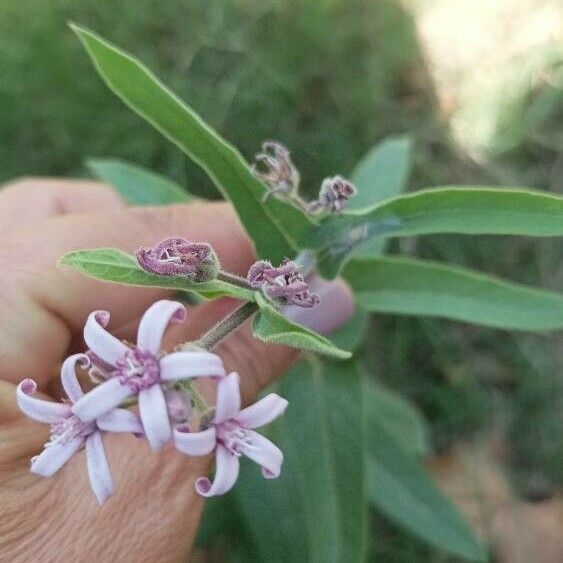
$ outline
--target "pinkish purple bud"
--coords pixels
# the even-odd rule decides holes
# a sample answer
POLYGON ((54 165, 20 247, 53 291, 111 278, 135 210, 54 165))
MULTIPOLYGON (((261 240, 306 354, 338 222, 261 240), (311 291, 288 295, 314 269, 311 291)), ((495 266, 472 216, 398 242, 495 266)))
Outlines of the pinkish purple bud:
POLYGON ((285 305, 295 305, 303 307, 313 307, 319 303, 319 298, 316 294, 309 292, 309 287, 300 272, 295 262, 285 259, 279 267, 273 267, 271 263, 266 261, 259 261, 252 265, 248 272, 247 279, 251 287, 263 290, 266 295, 271 299, 278 300, 285 305))
POLYGON ((176 424, 185 423, 190 416, 192 411, 191 404, 187 396, 185 391, 171 388, 164 391, 165 398, 169 416, 172 422, 176 424))
POLYGON ((318 199, 310 202, 308 209, 311 213, 321 210, 333 213, 337 213, 342 211, 350 198, 357 194, 357 188, 349 181, 340 176, 324 179, 321 186, 318 199))
POLYGON ((265 201, 269 196, 277 193, 282 194, 287 194, 295 192, 298 188, 300 180, 299 173, 291 159, 289 151, 282 145, 276 142, 263 142, 262 149, 262 153, 256 154, 255 159, 257 163, 252 167, 255 174, 268 188, 264 197, 265 201))
POLYGON ((219 270, 219 264, 213 248, 208 243, 188 241, 179 237, 172 237, 163 240, 153 248, 143 247, 137 250, 136 254, 139 265, 145 270, 151 273, 166 276, 180 275, 188 277, 198 282, 208 281, 215 278, 219 270))

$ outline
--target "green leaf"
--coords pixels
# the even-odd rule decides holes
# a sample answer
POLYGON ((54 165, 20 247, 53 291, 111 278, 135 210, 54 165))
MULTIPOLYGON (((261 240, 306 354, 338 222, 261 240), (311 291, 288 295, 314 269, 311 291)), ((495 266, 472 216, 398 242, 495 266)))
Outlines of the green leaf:
POLYGON ((509 282, 465 268, 427 261, 393 257, 368 259, 354 259, 345 267, 344 276, 354 291, 357 302, 369 311, 413 315, 435 316, 500 328, 527 330, 550 330, 563 328, 563 295, 509 282))
POLYGON ((185 203, 191 201, 192 197, 176 183, 165 177, 143 168, 118 159, 88 159, 87 166, 91 172, 100 180, 115 187, 126 201, 134 205, 165 205, 177 203, 185 203))
POLYGON ((324 364, 315 359, 313 363, 303 362, 294 367, 280 382, 278 392, 290 401, 286 414, 272 425, 269 437, 285 452, 284 467, 280 478, 272 481, 263 479, 256 467, 244 467, 233 494, 247 537, 239 537, 237 541, 251 545, 256 555, 254 562, 275 563, 297 561, 304 563, 359 563, 364 560, 367 518, 367 502, 364 489, 365 458, 362 392, 360 376, 353 361, 324 364))
POLYGON ((332 343, 340 348, 352 351, 356 350, 362 343, 369 324, 369 315, 365 310, 360 307, 356 307, 355 313, 344 326, 329 335, 332 343))
POLYGON ((425 454, 428 448, 427 439, 427 430, 425 422, 418 410, 400 395, 378 383, 365 381, 364 388, 366 414, 368 421, 368 437, 379 431, 379 427, 384 427, 397 443, 407 452, 416 457, 425 454))
POLYGON ((312 225, 307 216, 298 209, 275 198, 263 202, 264 186, 253 174, 240 153, 213 130, 188 106, 184 103, 152 74, 142 63, 104 40, 97 35, 77 26, 72 25, 106 84, 131 108, 181 149, 206 171, 223 195, 233 203, 242 223, 254 242, 259 256, 275 262, 279 262, 299 249, 301 243, 305 242, 312 225))
POLYGON ((280 344, 310 351, 336 358, 345 359, 350 357, 351 353, 336 347, 330 340, 300 325, 294 323, 286 318, 271 305, 261 293, 256 292, 255 299, 260 308, 253 320, 252 324, 254 336, 269 344, 280 344))
POLYGON ((140 268, 134 257, 117 249, 107 248, 83 250, 74 251, 66 254, 59 263, 72 266, 91 277, 102 280, 136 286, 155 287, 193 292, 207 299, 225 296, 248 301, 254 301, 254 292, 223 281, 215 280, 203 283, 197 283, 185 278, 177 276, 160 276, 149 273, 140 268))
MULTIPOLYGON (((360 163, 352 175, 352 179, 358 188, 359 192, 358 197, 362 192, 366 192, 370 195, 369 202, 364 194, 363 200, 366 204, 365 208, 399 195, 406 187, 406 183, 412 168, 412 139, 406 136, 385 140, 377 146, 360 163)), ((387 240, 381 237, 372 237, 351 250, 354 256, 378 256, 384 253, 387 240)), ((350 209, 361 209, 357 203, 348 207, 350 209)), ((352 203, 358 198, 353 198, 352 203)))
POLYGON ((357 165, 351 176, 351 180, 358 189, 357 195, 349 200, 346 210, 365 210, 382 201, 395 196, 404 190, 411 168, 413 140, 407 136, 399 136, 385 139, 370 150, 357 165))
POLYGON ((407 452, 383 424, 375 429, 372 423, 368 439, 369 449, 369 460, 367 466, 367 488, 370 501, 390 519, 425 541, 437 547, 472 561, 487 561, 486 551, 477 541, 468 525, 448 498, 439 490, 420 463, 413 457, 411 452, 407 452))
POLYGON ((326 277, 334 277, 345 257, 373 236, 394 237, 443 233, 545 236, 563 236, 563 197, 537 191, 481 187, 451 188, 447 187, 420 191, 394 198, 378 204, 367 211, 346 212, 339 216, 330 217, 312 234, 310 246, 323 249, 321 253, 320 270, 326 277))

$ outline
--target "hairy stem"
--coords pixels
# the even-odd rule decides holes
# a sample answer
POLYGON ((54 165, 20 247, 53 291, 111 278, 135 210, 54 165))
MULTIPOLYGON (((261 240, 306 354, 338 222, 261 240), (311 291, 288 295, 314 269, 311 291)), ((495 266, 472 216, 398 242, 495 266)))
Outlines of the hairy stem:
POLYGON ((252 316, 258 309, 258 305, 254 302, 247 302, 234 311, 227 317, 221 320, 197 341, 195 345, 199 347, 211 350, 223 340, 232 332, 238 328, 244 321, 252 316))
POLYGON ((245 278, 220 270, 216 277, 216 279, 244 288, 252 290, 253 289, 245 278))

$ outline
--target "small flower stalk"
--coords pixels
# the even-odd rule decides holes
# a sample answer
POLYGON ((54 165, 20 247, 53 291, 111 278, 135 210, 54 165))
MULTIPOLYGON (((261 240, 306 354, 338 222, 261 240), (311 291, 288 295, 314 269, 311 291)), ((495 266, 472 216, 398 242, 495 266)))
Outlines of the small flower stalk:
POLYGON ((297 193, 300 181, 300 176, 298 171, 290 157, 290 152, 281 144, 273 141, 263 142, 262 148, 262 152, 255 155, 256 164, 252 168, 255 175, 269 188, 264 195, 264 200, 275 194, 290 196, 297 193))
POLYGON ((143 247, 136 251, 137 262, 146 272, 164 276, 184 276, 196 282, 205 282, 216 278, 219 271, 219 263, 213 248, 208 243, 200 242, 192 242, 179 237, 170 237, 160 242, 154 247, 143 247))
POLYGON ((262 290, 267 297, 283 305, 294 305, 309 308, 316 306, 320 301, 319 296, 311 292, 307 283, 300 272, 296 263, 286 258, 279 267, 273 267, 271 263, 266 261, 259 261, 252 265, 248 272, 247 279, 251 287, 262 290))
MULTIPOLYGON (((183 322, 188 314, 184 305, 173 301, 163 300, 155 303, 146 311, 140 322, 135 345, 122 342, 106 330, 110 317, 107 311, 95 311, 89 315, 84 328, 84 339, 88 348, 86 353, 75 354, 66 359, 61 369, 61 382, 67 397, 60 403, 34 397, 38 386, 32 379, 25 379, 17 386, 17 399, 20 409, 30 418, 50 425, 50 437, 42 452, 31 460, 31 472, 48 478, 58 472, 74 454, 85 448, 90 485, 99 504, 108 500, 115 489, 102 438, 104 433, 128 433, 146 439, 151 449, 156 450, 173 441, 178 450, 187 455, 204 455, 215 452, 217 466, 214 482, 202 476, 196 483, 196 489, 202 496, 213 496, 225 493, 232 488, 238 476, 240 455, 245 455, 261 465, 265 478, 276 478, 280 473, 284 455, 275 445, 253 430, 282 415, 288 402, 273 393, 251 406, 241 410, 238 373, 227 374, 220 357, 198 346, 182 345, 180 350, 169 353, 161 351, 162 337, 171 322, 183 322), (201 396, 192 382, 203 377, 218 381, 216 408, 211 408, 201 396), (75 370, 78 365, 87 371, 95 387, 86 393, 82 389, 75 370), (138 404, 138 413, 122 407, 124 403, 130 404, 133 398, 138 404)), ((184 242, 166 244, 183 256, 186 248, 184 242)), ((162 259, 163 242, 154 259, 162 259)))
POLYGON ((319 197, 308 204, 308 211, 313 214, 321 212, 334 214, 339 213, 345 208, 350 198, 356 195, 357 191, 356 187, 349 181, 338 175, 331 178, 326 178, 322 183, 319 193, 319 197))

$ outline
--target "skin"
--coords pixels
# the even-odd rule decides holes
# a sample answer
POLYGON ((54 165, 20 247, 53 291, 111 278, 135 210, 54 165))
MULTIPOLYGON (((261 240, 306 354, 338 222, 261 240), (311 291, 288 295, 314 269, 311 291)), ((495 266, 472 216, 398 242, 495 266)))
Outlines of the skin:
MULTIPOLYGON (((169 445, 159 452, 151 452, 145 442, 128 435, 105 435, 104 442, 116 486, 115 494, 104 506, 98 506, 90 490, 84 450, 78 453, 52 478, 42 478, 29 473, 29 458, 38 453, 48 438, 48 426, 28 420, 20 413, 15 400, 15 384, 29 376, 37 381, 42 392, 58 401, 63 396, 58 382, 60 363, 70 353, 83 350, 81 332, 88 313, 99 308, 112 312, 110 330, 120 338, 134 340, 138 321, 145 309, 156 300, 171 296, 164 291, 115 285, 93 280, 57 263, 61 256, 72 249, 115 246, 130 252, 143 245, 151 245, 168 236, 177 235, 193 240, 209 242, 215 249, 225 270, 244 276, 254 259, 252 246, 231 207, 224 203, 206 203, 154 208, 129 208, 109 186, 93 182, 33 179, 18 180, 0 190, 0 370, 0 560, 13 562, 100 561, 158 561, 162 563, 184 561, 192 546, 204 501, 194 490, 194 480, 209 471, 209 458, 186 458, 169 445)), ((265 346, 252 337, 247 323, 217 349, 227 369, 239 371, 244 405, 254 401, 257 394, 295 361, 297 352, 280 346, 265 346)), ((165 347, 196 338, 237 305, 231 300, 223 299, 191 308, 186 322, 169 330, 165 347)), ((339 303, 343 303, 333 318, 331 328, 343 323, 352 312, 350 294, 340 282, 333 287, 339 303)), ((317 328, 324 311, 315 321, 314 312, 310 325, 317 328)))

